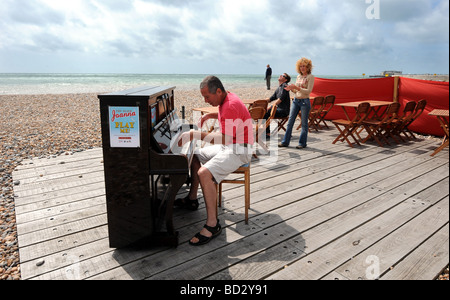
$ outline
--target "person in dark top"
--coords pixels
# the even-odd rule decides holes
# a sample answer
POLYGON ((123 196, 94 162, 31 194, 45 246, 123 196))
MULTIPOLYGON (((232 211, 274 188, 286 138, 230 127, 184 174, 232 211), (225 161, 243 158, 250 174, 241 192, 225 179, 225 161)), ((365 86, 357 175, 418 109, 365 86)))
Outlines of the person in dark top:
POLYGON ((267 90, 270 90, 271 82, 272 70, 270 66, 271 65, 267 65, 266 75, 265 78, 267 86, 267 90))
MULTIPOLYGON (((285 89, 292 78, 286 73, 284 73, 278 78, 279 86, 275 92, 269 100, 271 102, 276 100, 275 104, 277 105, 277 110, 275 114, 275 118, 284 118, 289 116, 290 112, 290 102, 291 104, 290 96, 290 92, 285 89)), ((271 114, 273 106, 269 106, 268 110, 263 119, 267 120, 271 114)), ((270 136, 270 126, 267 129, 267 136, 270 136)))

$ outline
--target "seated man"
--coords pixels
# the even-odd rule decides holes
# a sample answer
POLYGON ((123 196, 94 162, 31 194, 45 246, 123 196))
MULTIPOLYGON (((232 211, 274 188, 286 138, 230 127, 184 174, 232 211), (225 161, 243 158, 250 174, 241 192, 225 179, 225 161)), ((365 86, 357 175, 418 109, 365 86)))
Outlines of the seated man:
MULTIPOLYGON (((273 95, 269 100, 270 102, 277 100, 275 103, 278 107, 274 118, 284 118, 289 116, 290 112, 290 103, 291 103, 289 91, 285 90, 285 89, 292 78, 286 73, 280 75, 278 80, 279 86, 273 95)), ((270 106, 264 118, 266 121, 271 114, 272 106, 270 106)), ((270 139, 270 127, 267 127, 266 136, 270 139)))
POLYGON ((191 187, 189 195, 183 199, 177 199, 175 205, 194 210, 198 209, 197 191, 200 184, 201 186, 207 212, 207 221, 203 229, 190 240, 190 245, 197 246, 206 244, 221 233, 221 227, 217 218, 217 194, 216 185, 241 166, 250 162, 252 157, 252 146, 254 142, 252 120, 248 110, 239 97, 232 93, 226 92, 220 80, 213 76, 207 76, 200 85, 201 93, 207 103, 215 107, 219 107, 218 115, 213 117, 218 118, 220 125, 220 132, 210 133, 192 130, 186 133, 182 134, 178 143, 179 147, 195 139, 210 142, 213 146, 200 149, 196 152, 191 165, 191 187))

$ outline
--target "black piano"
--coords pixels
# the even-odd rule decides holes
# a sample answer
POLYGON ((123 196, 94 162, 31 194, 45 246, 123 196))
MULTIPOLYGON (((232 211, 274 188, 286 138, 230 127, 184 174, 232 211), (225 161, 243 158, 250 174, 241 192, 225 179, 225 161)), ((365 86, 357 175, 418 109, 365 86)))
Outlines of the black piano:
POLYGON ((119 248, 138 245, 155 245, 178 246, 178 234, 174 228, 172 216, 173 212, 173 206, 176 195, 189 176, 189 160, 188 156, 181 154, 182 149, 172 145, 179 134, 190 129, 189 125, 184 125, 177 116, 175 106, 174 87, 141 87, 123 91, 99 95, 101 115, 105 181, 110 248, 119 248))

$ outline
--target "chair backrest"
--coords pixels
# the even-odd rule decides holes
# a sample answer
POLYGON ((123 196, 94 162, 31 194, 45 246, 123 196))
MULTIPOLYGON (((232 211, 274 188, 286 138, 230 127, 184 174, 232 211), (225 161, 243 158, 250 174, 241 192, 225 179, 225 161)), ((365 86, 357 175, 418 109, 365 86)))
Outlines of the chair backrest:
POLYGON ((414 112, 417 105, 415 101, 409 101, 405 106, 404 110, 403 111, 403 115, 408 115, 414 112))
POLYGON ((405 122, 409 121, 412 118, 415 111, 416 105, 417 105, 415 101, 409 101, 405 106, 404 111, 403 109, 403 114, 401 118, 402 121, 405 122))
POLYGON ((406 122, 405 121, 403 127, 406 128, 408 128, 415 120, 419 118, 424 111, 427 104, 427 102, 424 98, 417 103, 417 104, 414 111, 406 122))
POLYGON ((424 111, 426 107, 427 103, 428 102, 424 99, 423 99, 418 102, 414 112, 414 114, 412 118, 413 121, 417 119, 424 111))
POLYGON ((361 124, 367 117, 370 111, 370 103, 366 102, 364 102, 359 104, 357 109, 356 114, 353 120, 352 119, 352 123, 357 124, 361 124))
POLYGON ((250 115, 254 121, 262 120, 264 117, 266 113, 266 110, 262 107, 253 107, 249 109, 249 111, 250 115))
POLYGON ((397 116, 400 109, 400 103, 396 102, 393 103, 389 105, 385 114, 385 119, 392 119, 397 116))
POLYGON ((269 127, 271 122, 275 117, 277 110, 278 107, 275 103, 272 107, 271 113, 269 117, 266 121, 265 126, 265 128, 268 128, 269 127))
POLYGON ((324 102, 325 98, 322 96, 317 96, 319 97, 315 97, 312 104, 312 110, 318 110, 323 108, 324 104, 324 102))
POLYGON ((323 111, 328 113, 334 106, 335 102, 335 95, 328 95, 327 97, 326 95, 324 102, 324 106, 323 111))
POLYGON ((256 100, 251 106, 251 108, 261 107, 265 109, 266 111, 267 112, 269 100, 256 100))
POLYGON ((265 109, 261 107, 253 107, 249 109, 249 112, 254 122, 253 127, 256 133, 256 137, 258 141, 260 135, 264 132, 265 127, 264 126, 263 120, 266 113, 265 109))

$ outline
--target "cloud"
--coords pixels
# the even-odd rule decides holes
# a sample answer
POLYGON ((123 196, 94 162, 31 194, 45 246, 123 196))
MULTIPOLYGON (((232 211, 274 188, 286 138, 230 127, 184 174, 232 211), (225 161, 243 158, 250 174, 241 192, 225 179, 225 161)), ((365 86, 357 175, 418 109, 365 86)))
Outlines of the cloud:
MULTIPOLYGON (((368 20, 366 14, 369 4, 364 0, 246 0, 222 0, 218 1, 198 0, 73 0, 69 1, 51 0, 2 0, 0 11, 0 54, 13 52, 32 55, 49 56, 83 57, 104 62, 138 65, 143 64, 142 69, 148 70, 166 63, 174 73, 187 69, 192 72, 219 69, 215 72, 258 72, 260 66, 273 61, 283 70, 294 70, 295 61, 302 56, 307 56, 316 61, 317 71, 325 73, 342 72, 361 72, 357 65, 363 63, 372 69, 379 68, 380 59, 395 58, 390 64, 413 69, 415 60, 425 56, 430 66, 437 65, 448 73, 448 67, 442 67, 442 60, 448 62, 448 0, 380 0, 380 20, 368 20), (409 48, 413 53, 408 59, 400 53, 409 48), (434 52, 439 56, 432 58, 428 57, 434 52)), ((0 56, 0 71, 6 59, 0 56)))
MULTIPOLYGON (((416 1, 416 9, 410 12, 408 16, 395 23, 395 37, 406 39, 407 41, 419 43, 449 43, 449 1, 441 1, 434 8, 429 1, 416 1)), ((399 9, 399 7, 395 7, 391 9, 399 9)))

